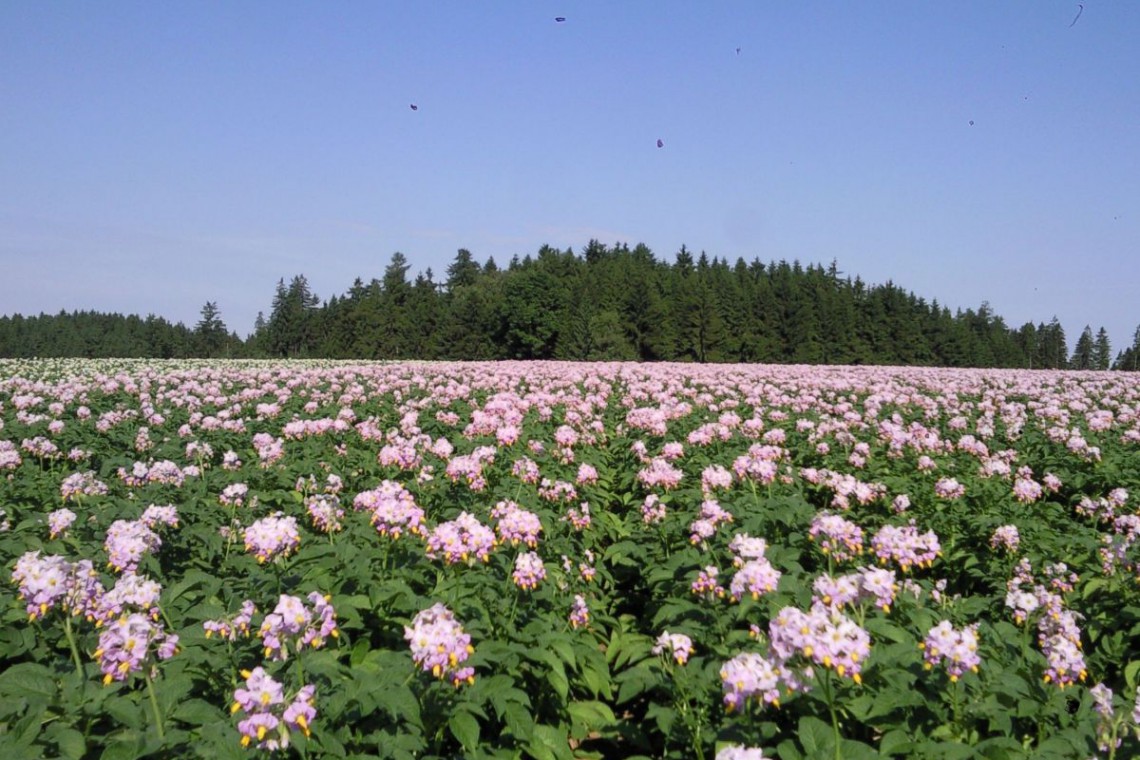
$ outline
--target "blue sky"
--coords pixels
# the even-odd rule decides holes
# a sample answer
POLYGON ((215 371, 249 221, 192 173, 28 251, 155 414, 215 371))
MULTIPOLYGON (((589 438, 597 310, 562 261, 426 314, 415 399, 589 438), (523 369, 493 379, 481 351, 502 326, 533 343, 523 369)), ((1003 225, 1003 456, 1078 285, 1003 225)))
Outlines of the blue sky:
POLYGON ((395 250, 440 277, 461 246, 503 264, 547 244, 579 250, 589 241, 643 243, 669 262, 681 245, 718 257, 829 263, 873 283, 888 280, 956 309, 988 303, 1013 326, 1059 317, 1072 343, 1086 324, 1107 327, 1115 351, 1127 346, 1140 319, 1140 54, 1140 3, 1085 1, 1079 19, 1077 2, 536 2, 511 3, 6 2, 0 14, 0 314, 83 309, 159 315, 193 326, 205 301, 217 301, 226 324, 244 335, 269 306, 277 279, 303 273, 321 298, 346 291, 355 277, 378 278, 395 250))

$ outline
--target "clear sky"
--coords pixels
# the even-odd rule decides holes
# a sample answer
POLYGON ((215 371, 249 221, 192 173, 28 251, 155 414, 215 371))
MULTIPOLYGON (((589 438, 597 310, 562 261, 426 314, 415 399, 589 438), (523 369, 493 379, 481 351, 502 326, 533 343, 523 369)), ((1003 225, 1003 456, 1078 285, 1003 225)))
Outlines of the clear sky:
POLYGON ((84 309, 158 315, 193 326, 205 301, 216 301, 228 326, 245 336, 259 310, 269 311, 276 280, 303 273, 321 298, 346 292, 355 277, 379 278, 395 250, 408 256, 413 274, 431 267, 439 280, 459 247, 503 265, 546 244, 580 251, 588 239, 646 245, 669 262, 681 245, 719 257, 828 263, 873 284, 887 280, 955 309, 989 304, 1012 326, 1059 317, 1072 344, 1085 325, 1107 327, 1115 352, 1130 343, 1140 310, 1140 4, 1129 0, 986 2, 629 2, 564 0, 521 2, 39 2, 7 0, 0 13, 0 314, 84 309))

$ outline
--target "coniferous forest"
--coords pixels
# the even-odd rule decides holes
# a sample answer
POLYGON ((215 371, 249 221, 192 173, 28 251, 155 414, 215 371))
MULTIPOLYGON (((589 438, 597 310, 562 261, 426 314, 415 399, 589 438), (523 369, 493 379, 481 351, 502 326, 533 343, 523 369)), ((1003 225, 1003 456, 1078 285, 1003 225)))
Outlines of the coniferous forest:
POLYGON ((480 264, 470 252, 461 248, 439 280, 430 269, 411 277, 407 257, 395 252, 380 279, 355 280, 347 292, 321 300, 301 274, 277 283, 268 311, 259 314, 253 333, 244 340, 226 327, 217 303, 207 301, 193 329, 152 315, 145 318, 81 311, 53 315, 0 317, 0 357, 54 357, 430 359, 458 360, 533 359, 915 365, 973 367, 1108 369, 1137 370, 1140 363, 1140 327, 1131 346, 1113 356, 1106 331, 1086 326, 1069 354, 1064 330, 1057 319, 1011 327, 986 304, 957 311, 917 296, 890 281, 871 286, 831 265, 728 260, 681 248, 672 263, 662 262, 645 245, 608 247, 592 239, 579 254, 547 247, 501 267, 492 258, 480 264))

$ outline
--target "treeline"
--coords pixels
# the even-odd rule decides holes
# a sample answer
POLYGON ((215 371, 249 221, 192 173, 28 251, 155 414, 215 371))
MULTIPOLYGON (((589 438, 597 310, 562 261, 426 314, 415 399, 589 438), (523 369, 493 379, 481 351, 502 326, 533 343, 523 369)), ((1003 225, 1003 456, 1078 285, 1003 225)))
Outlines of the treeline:
POLYGON ((483 360, 534 359, 921 365, 1031 368, 1134 369, 1140 356, 1140 329, 1133 346, 1112 359, 1107 333, 1086 327, 1070 355, 1059 320, 1011 327, 985 303, 974 309, 952 311, 935 300, 929 302, 891 283, 869 285, 830 266, 721 259, 680 249, 672 263, 658 260, 646 246, 611 246, 591 240, 580 254, 547 247, 501 267, 491 258, 481 265, 468 250, 460 249, 439 282, 430 269, 411 278, 406 256, 395 253, 380 279, 356 280, 348 291, 322 302, 302 275, 278 282, 268 316, 260 313, 253 333, 244 342, 227 330, 214 303, 207 303, 193 330, 158 319, 81 313, 37 318, 0 318, 0 356, 196 356, 483 360), (65 343, 54 340, 71 332, 65 343))
POLYGON ((0 358, 61 357, 100 358, 187 358, 217 356, 247 356, 246 344, 235 334, 229 333, 221 321, 214 304, 208 304, 203 313, 214 306, 214 323, 202 321, 195 329, 152 315, 142 318, 135 315, 108 314, 91 311, 62 312, 52 315, 0 317, 0 358))
POLYGON ((658 260, 646 246, 607 246, 592 240, 580 254, 546 247, 501 269, 493 258, 480 265, 468 250, 460 249, 439 282, 430 269, 411 278, 409 261, 396 252, 379 280, 356 280, 348 292, 321 303, 302 276, 278 283, 270 314, 260 318, 251 342, 260 355, 379 359, 533 359, 932 365, 951 366, 1109 369, 1112 360, 1107 333, 1086 328, 1070 356, 1063 328, 1055 317, 1049 322, 1011 328, 987 306, 956 311, 919 297, 891 283, 870 286, 829 266, 719 259, 681 249, 671 264, 658 260))

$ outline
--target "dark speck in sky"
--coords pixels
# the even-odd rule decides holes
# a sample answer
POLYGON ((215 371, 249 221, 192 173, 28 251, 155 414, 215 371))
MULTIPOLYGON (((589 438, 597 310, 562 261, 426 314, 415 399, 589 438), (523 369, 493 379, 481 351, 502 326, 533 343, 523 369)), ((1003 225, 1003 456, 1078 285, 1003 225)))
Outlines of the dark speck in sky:
POLYGON ((1078 4, 1078 11, 1072 22, 1070 23, 1069 28, 1073 27, 1083 12, 1083 4, 1078 4))
POLYGON ((410 109, 414 111, 416 111, 418 110, 418 106, 416 104, 412 103, 411 105, 410 103, 410 109))
POLYGON ((970 126, 973 126, 975 122, 972 120, 970 120, 969 123, 970 126))
POLYGON ((557 23, 562 23, 566 21, 566 18, 564 17, 559 16, 554 19, 557 23))
POLYGON ((664 145, 663 140, 659 139, 655 142, 658 148, 662 148, 664 145))

